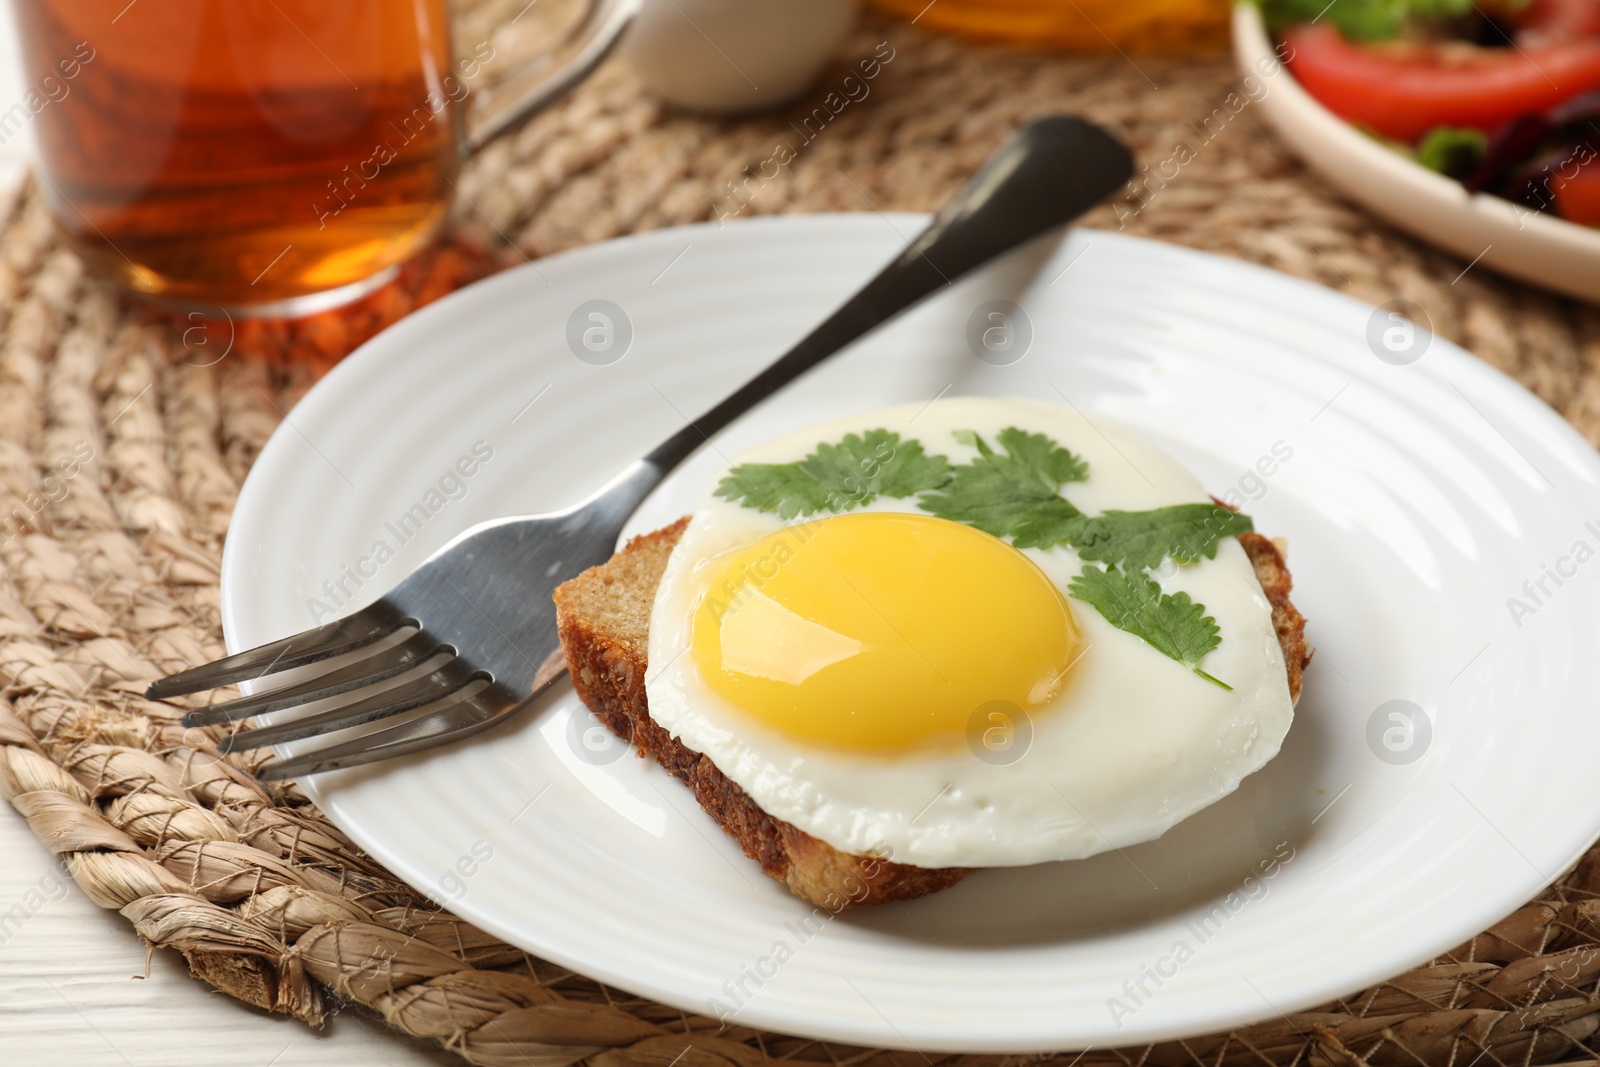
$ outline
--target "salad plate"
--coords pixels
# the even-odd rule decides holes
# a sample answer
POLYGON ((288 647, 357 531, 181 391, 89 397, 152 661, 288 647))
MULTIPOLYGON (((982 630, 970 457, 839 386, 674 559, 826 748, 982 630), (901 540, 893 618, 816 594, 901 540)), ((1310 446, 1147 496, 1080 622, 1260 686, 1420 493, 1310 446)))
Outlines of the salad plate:
MULTIPOLYGON (((804 904, 762 874, 663 771, 612 740, 563 683, 526 714, 480 737, 402 761, 304 779, 305 792, 375 859, 456 913, 516 946, 632 993, 724 1022, 873 1047, 1011 1053, 1128 1045, 1213 1032, 1329 1002, 1445 953, 1524 903, 1585 852, 1600 830, 1589 756, 1600 744, 1600 661, 1589 648, 1600 619, 1600 460, 1581 437, 1520 386, 1446 341, 1419 330, 1397 351, 1382 311, 1282 274, 1192 250, 1085 229, 1035 243, 961 281, 818 368, 717 435, 646 502, 629 532, 657 529, 695 506, 727 454, 838 415, 962 395, 1025 396, 1067 405, 1150 438, 1286 544, 1315 656, 1284 750, 1232 794, 1154 841, 1080 861, 976 872, 954 888, 916 901, 833 913, 804 904), (1000 351, 983 343, 997 309, 1014 333, 1000 351)), ((489 278, 426 307, 368 342, 307 393, 264 448, 240 495, 223 561, 223 618, 229 649, 250 647, 361 606, 474 522, 572 504, 780 353, 905 246, 924 216, 860 214, 786 217, 664 230, 560 254, 489 278)))
POLYGON ((1581 225, 1484 193, 1470 193, 1460 182, 1415 163, 1334 114, 1301 86, 1282 62, 1255 3, 1237 3, 1233 15, 1234 50, 1240 73, 1262 87, 1251 98, 1278 135, 1305 163, 1345 196, 1396 227, 1461 257, 1467 266, 1485 267, 1583 300, 1600 302, 1600 229, 1581 225))

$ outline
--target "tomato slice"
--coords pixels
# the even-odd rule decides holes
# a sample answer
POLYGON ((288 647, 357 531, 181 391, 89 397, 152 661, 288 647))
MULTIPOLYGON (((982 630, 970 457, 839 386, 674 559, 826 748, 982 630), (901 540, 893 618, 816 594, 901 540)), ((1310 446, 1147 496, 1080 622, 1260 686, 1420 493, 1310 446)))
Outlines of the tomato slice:
POLYGON ((1559 184, 1552 182, 1556 209, 1560 216, 1576 223, 1600 227, 1600 159, 1594 159, 1578 169, 1573 177, 1563 179, 1559 184))
POLYGON ((1446 125, 1491 131, 1519 115, 1542 111, 1600 85, 1600 39, 1570 40, 1519 49, 1493 49, 1453 43, 1405 42, 1359 45, 1349 42, 1330 24, 1294 26, 1283 35, 1291 71, 1308 92, 1337 115, 1393 139, 1412 142, 1434 126, 1446 125))

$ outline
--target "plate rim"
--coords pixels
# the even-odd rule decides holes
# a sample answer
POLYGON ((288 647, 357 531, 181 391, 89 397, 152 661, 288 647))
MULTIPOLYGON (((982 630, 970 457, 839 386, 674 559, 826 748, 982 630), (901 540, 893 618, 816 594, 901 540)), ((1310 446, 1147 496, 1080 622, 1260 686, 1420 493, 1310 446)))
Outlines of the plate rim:
MULTIPOLYGON (((850 227, 881 224, 884 217, 867 212, 840 212, 816 215, 764 216, 728 224, 710 222, 639 233, 579 247, 498 273, 439 299, 369 339, 307 392, 301 403, 329 403, 347 379, 359 383, 383 352, 378 342, 451 316, 535 273, 631 252, 635 247, 677 243, 684 236, 727 230, 742 232, 810 229, 813 240, 817 224, 850 227)), ((1585 452, 1592 473, 1600 474, 1600 457, 1571 425, 1514 379, 1451 342, 1438 346, 1451 371, 1475 377, 1539 418, 1585 452)), ((881 1030, 764 1006, 758 1001, 741 1010, 740 1024, 808 1037, 888 1048, 917 1049, 917 1044, 888 1040, 881 1030)), ((1228 267, 1359 310, 1372 306, 1347 294, 1254 263, 1162 241, 1109 231, 1079 228, 1094 239, 1125 243, 1193 263, 1223 260, 1228 267)), ((599 981, 702 1014, 682 993, 632 977, 621 964, 610 967, 542 945, 529 951, 599 981)), ((1205 1021, 1141 1029, 1139 1042, 1149 1043, 1238 1028, 1273 1014, 1242 1005, 1230 1012, 1207 1012, 1205 1021)), ((287 420, 274 429, 241 488, 234 516, 252 511, 271 466, 293 437, 287 420)), ((974 1039, 970 1034, 944 1048, 977 1053, 1026 1053, 1053 1050, 1060 1042, 1031 1031, 1019 1040, 1002 1033, 974 1039)), ((228 649, 237 649, 238 583, 229 581, 240 563, 232 524, 223 554, 221 612, 228 649)), ((359 827, 334 822, 377 860, 412 884, 426 884, 429 875, 359 827)), ((1451 947, 1446 945, 1391 958, 1350 977, 1353 983, 1334 996, 1362 989, 1424 963, 1451 947)), ((1473 930, 1484 929, 1532 899, 1522 890, 1480 897, 1473 930)), ((450 906, 451 910, 513 945, 528 938, 463 900, 450 906)), ((1600 818, 1588 830, 1568 832, 1563 841, 1582 835, 1582 843, 1560 869, 1564 872, 1600 838, 1600 818)), ((1326 991, 1285 1001, 1284 1011, 1300 1011, 1329 1000, 1326 991)), ((323 793, 312 778, 301 786, 313 802, 324 808, 323 793)), ((915 225, 930 217, 921 213, 893 213, 887 218, 915 225)))

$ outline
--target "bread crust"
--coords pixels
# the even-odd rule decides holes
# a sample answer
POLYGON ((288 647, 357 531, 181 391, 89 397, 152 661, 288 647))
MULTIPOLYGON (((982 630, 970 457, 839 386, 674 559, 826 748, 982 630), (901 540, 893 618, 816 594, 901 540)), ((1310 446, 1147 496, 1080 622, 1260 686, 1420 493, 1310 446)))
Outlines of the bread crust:
POLYGON ((1305 619, 1290 601, 1292 582, 1281 543, 1254 532, 1247 532, 1237 536, 1248 557, 1260 584, 1271 605, 1274 625, 1285 662, 1288 687, 1292 702, 1297 705, 1300 696, 1304 672, 1314 653, 1305 640, 1305 619))
MULTIPOLYGON (((690 788, 701 807, 769 877, 785 884, 795 896, 834 912, 851 905, 878 904, 922 896, 954 885, 969 868, 921 868, 871 856, 849 855, 766 813, 706 757, 687 748, 651 718, 645 690, 649 610, 669 555, 689 522, 687 516, 662 529, 634 538, 606 563, 585 572, 557 588, 554 595, 561 644, 577 694, 609 730, 631 743, 639 757, 649 756, 690 788)), ((1304 620, 1288 599, 1292 583, 1280 549, 1267 538, 1249 532, 1239 538, 1272 605, 1274 623, 1283 648, 1291 697, 1298 700, 1303 670, 1311 655, 1304 642, 1304 620)))

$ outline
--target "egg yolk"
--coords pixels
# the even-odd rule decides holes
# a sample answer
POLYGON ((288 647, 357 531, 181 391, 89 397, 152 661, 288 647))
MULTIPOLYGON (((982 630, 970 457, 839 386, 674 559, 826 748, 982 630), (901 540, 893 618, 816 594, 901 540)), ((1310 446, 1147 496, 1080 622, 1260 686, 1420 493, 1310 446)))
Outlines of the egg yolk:
POLYGON ((1026 712, 1039 709, 1061 690, 1081 642, 1064 597, 1039 567, 1020 551, 987 533, 948 520, 912 514, 857 513, 786 528, 700 565, 706 581, 691 622, 691 656, 710 687, 738 708, 790 739, 881 755, 960 742, 981 709, 1003 700, 1026 712))

